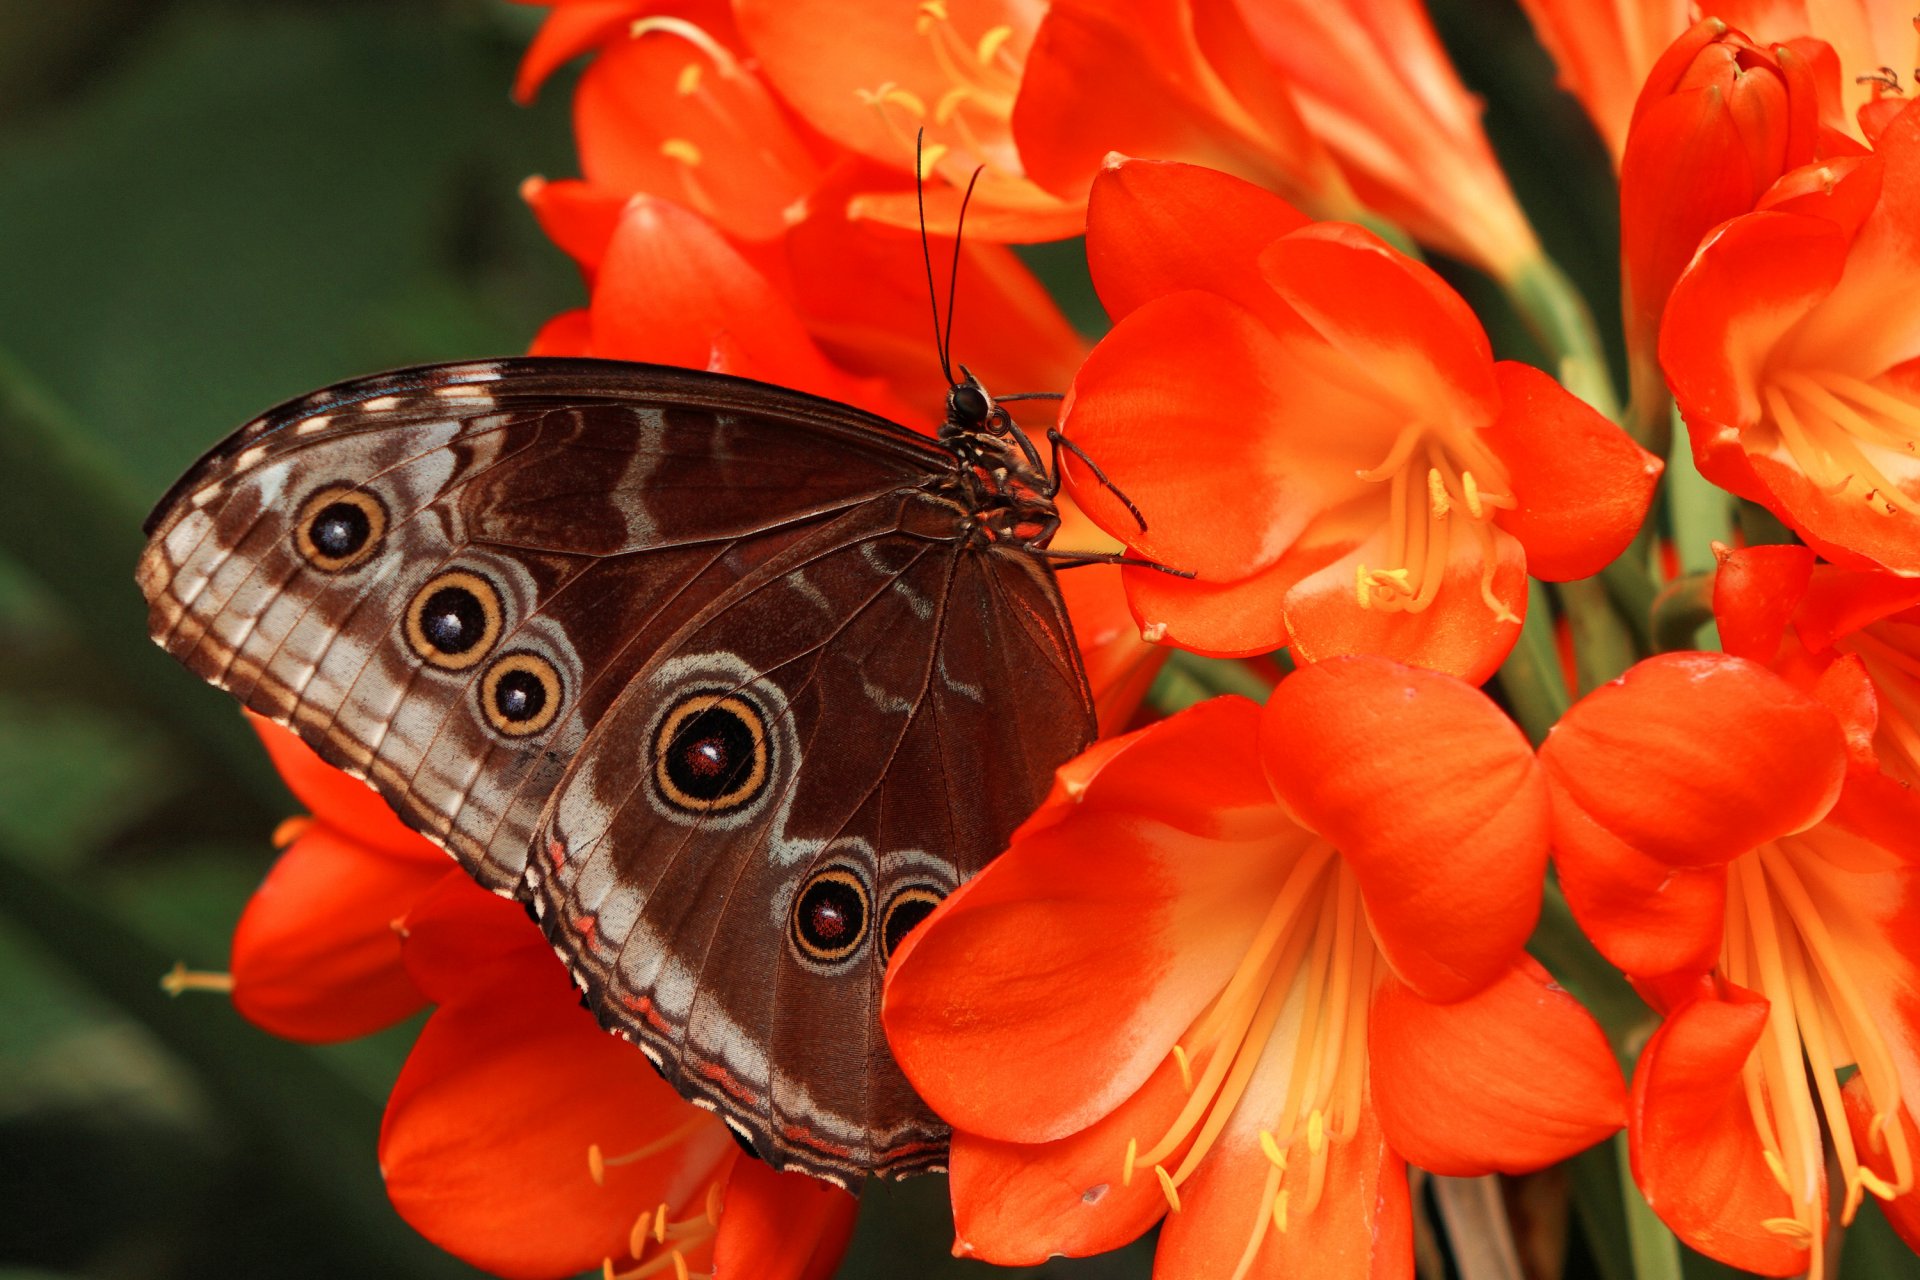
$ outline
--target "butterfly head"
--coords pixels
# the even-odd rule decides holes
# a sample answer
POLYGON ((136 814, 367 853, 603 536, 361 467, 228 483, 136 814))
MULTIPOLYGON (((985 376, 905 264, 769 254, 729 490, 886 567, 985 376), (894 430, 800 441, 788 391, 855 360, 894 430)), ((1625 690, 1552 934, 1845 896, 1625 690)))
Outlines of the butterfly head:
POLYGON ((950 443, 958 438, 983 435, 1000 437, 1009 434, 1012 425, 1009 416, 975 375, 963 365, 960 369, 962 377, 951 385, 947 394, 946 417, 939 434, 943 441, 950 443))

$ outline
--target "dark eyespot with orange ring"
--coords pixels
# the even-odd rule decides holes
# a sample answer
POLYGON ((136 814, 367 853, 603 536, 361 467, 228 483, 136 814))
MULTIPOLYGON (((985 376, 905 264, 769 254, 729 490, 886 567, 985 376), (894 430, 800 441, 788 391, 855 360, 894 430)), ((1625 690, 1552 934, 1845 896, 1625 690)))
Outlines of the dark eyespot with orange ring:
POLYGON ((562 680, 553 663, 543 656, 528 651, 514 651, 503 655, 489 666, 482 677, 477 694, 481 710, 489 725, 498 732, 509 737, 524 737, 540 732, 553 723, 561 708, 563 697, 562 680))
POLYGON ((723 813, 751 803, 765 789, 770 775, 771 749, 765 717, 749 699, 734 692, 702 691, 683 697, 664 717, 654 739, 654 779, 661 794, 670 804, 684 811, 704 814, 723 813))
POLYGON ((428 664, 449 671, 467 670, 485 658, 499 637, 503 623, 500 593, 486 578, 467 570, 453 570, 436 575, 417 591, 408 606, 403 625, 411 649, 428 664))
POLYGON ((366 490, 344 485, 331 485, 314 492, 302 505, 295 522, 293 538, 297 554, 313 567, 327 573, 344 572, 368 561, 381 544, 389 522, 381 500, 366 490))
POLYGON ((887 904, 882 921, 881 936, 884 960, 890 961, 894 953, 914 927, 929 916, 945 895, 942 891, 930 885, 912 885, 897 890, 887 904))
POLYGON ((804 957, 820 964, 835 964, 851 958, 869 933, 870 897, 863 881, 852 869, 837 866, 824 869, 810 877, 795 896, 791 927, 792 939, 804 957))

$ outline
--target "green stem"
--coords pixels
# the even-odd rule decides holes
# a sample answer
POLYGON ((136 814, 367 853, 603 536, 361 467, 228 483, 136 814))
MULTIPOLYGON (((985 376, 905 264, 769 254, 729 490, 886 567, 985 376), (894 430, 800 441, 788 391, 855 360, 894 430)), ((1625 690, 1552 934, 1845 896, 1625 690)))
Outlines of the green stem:
POLYGON ((1529 580, 1527 617, 1515 647, 1495 677, 1517 721, 1532 741, 1538 745, 1569 704, 1570 698, 1562 675, 1553 636, 1553 614, 1548 592, 1540 582, 1529 580))
POLYGON ((1604 350, 1585 299, 1551 260, 1541 253, 1502 283, 1510 300, 1554 361, 1553 371, 1566 388, 1608 418, 1618 420, 1621 412, 1604 350))
POLYGON ((1635 1185, 1631 1172, 1627 1134, 1623 1131, 1613 1139, 1619 1176, 1619 1187, 1625 1211, 1629 1248, 1636 1280, 1682 1280, 1683 1274, 1679 1244, 1675 1236, 1657 1217, 1635 1185))
POLYGON ((1710 573, 1718 566, 1713 545, 1730 543, 1735 525, 1735 501, 1731 495, 1706 480, 1696 468, 1688 437, 1675 409, 1673 439, 1665 475, 1676 549, 1683 573, 1710 573))
POLYGON ((1578 692, 1582 695, 1624 673, 1642 655, 1635 635, 1598 576, 1559 584, 1557 592, 1572 633, 1578 692))

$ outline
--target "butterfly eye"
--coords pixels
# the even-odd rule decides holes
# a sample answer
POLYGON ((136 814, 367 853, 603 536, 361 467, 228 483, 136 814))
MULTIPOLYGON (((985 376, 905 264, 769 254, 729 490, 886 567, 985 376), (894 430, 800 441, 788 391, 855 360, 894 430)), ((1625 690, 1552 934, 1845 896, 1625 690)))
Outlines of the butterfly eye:
POLYGON ((898 890, 887 905, 883 919, 881 935, 884 959, 890 961, 894 953, 912 929, 929 916, 945 895, 933 886, 915 885, 898 890))
POLYGON ((537 733, 549 726, 558 714, 562 700, 562 686, 558 671, 546 658, 530 652, 514 652, 502 656, 489 667, 482 679, 479 694, 480 706, 489 724, 499 732, 510 737, 522 737, 537 733))
POLYGON ((414 653, 433 666, 451 671, 468 669, 483 659, 499 636, 503 624, 499 592, 489 581, 475 573, 459 570, 439 574, 418 589, 405 614, 405 633, 414 653))
POLYGON ((315 568, 328 573, 340 572, 365 562, 379 546, 388 524, 385 509, 376 497, 365 491, 335 484, 315 492, 303 503, 295 525, 294 541, 298 554, 315 568))
POLYGON ((834 963, 847 959, 860 947, 868 931, 869 895, 860 876, 845 867, 831 867, 812 875, 796 896, 792 922, 793 940, 806 958, 822 963, 834 963))
POLYGON ((951 421, 976 427, 984 425, 992 408, 991 403, 984 391, 968 382, 951 387, 948 394, 948 414, 951 421))
POLYGON ((737 694, 696 693, 681 700, 663 720, 654 740, 655 780, 667 801, 686 812, 711 813, 736 809, 754 800, 766 786, 770 770, 770 750, 765 718, 753 704, 737 694))

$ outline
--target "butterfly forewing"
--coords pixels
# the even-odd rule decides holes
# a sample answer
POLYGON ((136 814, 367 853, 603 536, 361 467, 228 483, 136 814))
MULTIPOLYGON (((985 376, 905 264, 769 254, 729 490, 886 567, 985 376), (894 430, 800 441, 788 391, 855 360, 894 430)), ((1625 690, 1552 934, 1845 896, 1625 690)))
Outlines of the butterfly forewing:
POLYGON ((838 1180, 940 1164, 946 1136, 894 1067, 878 1025, 880 983, 890 949, 939 899, 990 860, 1093 731, 1090 698, 1051 572, 1024 547, 978 536, 972 474, 932 440, 846 406, 736 378, 613 362, 524 359, 418 369, 341 385, 267 413, 208 454, 159 505, 139 572, 156 639, 190 667, 374 785, 408 823, 444 845, 485 885, 529 898, 603 1023, 637 1041, 683 1093, 721 1112, 761 1156, 838 1180))

